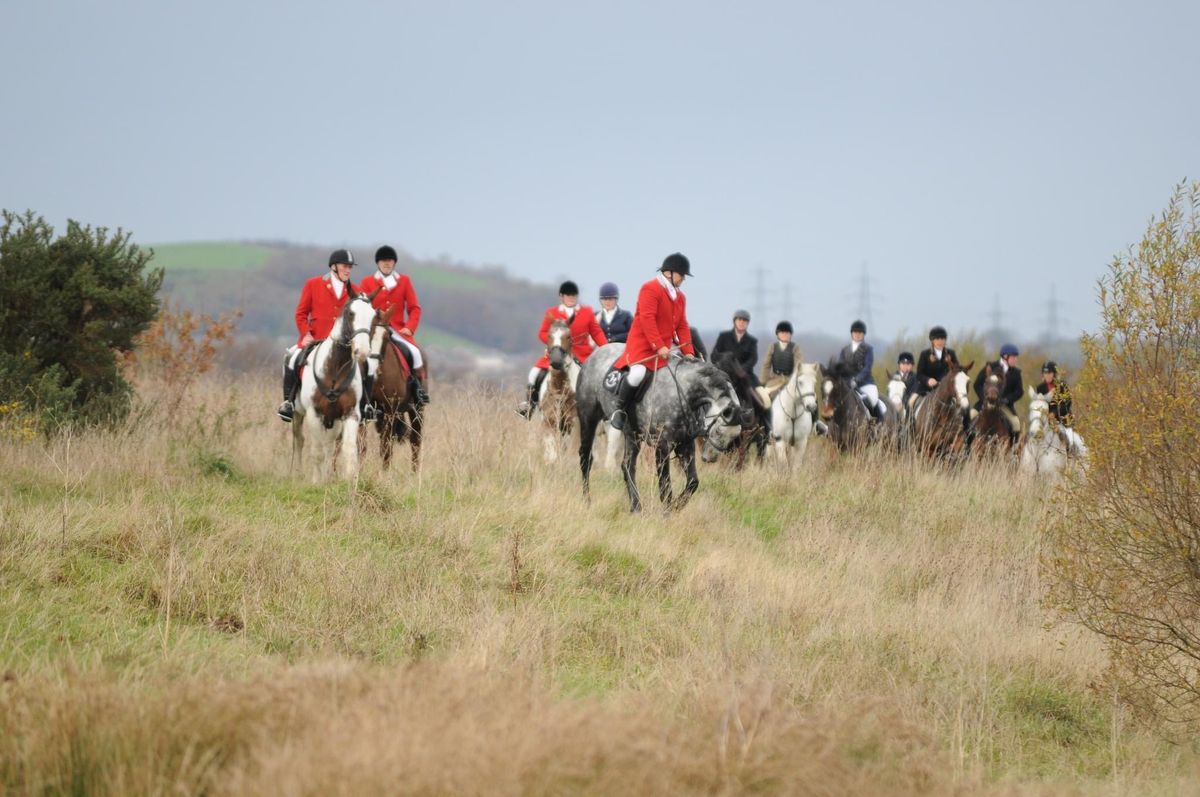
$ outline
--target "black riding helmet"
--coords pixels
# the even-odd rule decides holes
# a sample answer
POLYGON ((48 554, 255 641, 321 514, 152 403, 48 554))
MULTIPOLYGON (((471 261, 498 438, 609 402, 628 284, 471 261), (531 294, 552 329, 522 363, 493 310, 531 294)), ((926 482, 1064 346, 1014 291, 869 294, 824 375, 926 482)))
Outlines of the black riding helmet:
POLYGON ((670 271, 688 276, 692 276, 690 269, 690 262, 687 257, 678 252, 668 255, 663 262, 660 271, 670 271))
POLYGON ((905 364, 903 363, 914 364, 914 358, 913 353, 906 351, 900 353, 897 360, 897 364, 905 364))
POLYGON ((850 331, 851 333, 860 332, 865 335, 867 331, 867 328, 864 322, 860 320, 856 320, 851 324, 850 331))
POLYGON ((1056 362, 1051 360, 1044 363, 1041 368, 1042 373, 1052 373, 1057 375, 1058 371, 1056 362))
POLYGON ((338 264, 346 264, 354 267, 355 261, 351 252, 345 249, 339 249, 334 251, 329 255, 328 266, 332 267, 338 264))
POLYGON ((929 333, 929 340, 932 341, 939 338, 945 340, 948 336, 945 328, 941 326, 934 326, 929 333))
POLYGON ((785 332, 789 334, 793 334, 793 327, 791 323, 787 321, 782 321, 777 324, 775 331, 777 335, 779 332, 785 332))
POLYGON ((579 296, 579 289, 575 281, 567 280, 560 285, 559 292, 560 295, 573 296, 579 296))
POLYGON ((383 245, 376 250, 374 260, 377 263, 383 260, 387 260, 398 261, 398 256, 396 251, 391 245, 383 245))

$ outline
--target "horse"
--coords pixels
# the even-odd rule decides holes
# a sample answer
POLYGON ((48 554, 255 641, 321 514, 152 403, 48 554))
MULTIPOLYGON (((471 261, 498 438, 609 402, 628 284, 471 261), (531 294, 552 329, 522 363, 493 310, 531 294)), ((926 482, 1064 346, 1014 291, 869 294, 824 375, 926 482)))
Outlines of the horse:
POLYGON ((1028 425, 1022 444, 1020 468, 1030 475, 1047 477, 1055 482, 1070 463, 1086 461, 1087 449, 1078 433, 1051 420, 1048 398, 1031 387, 1027 390, 1029 396, 1028 425))
POLYGON ((906 415, 906 408, 904 405, 904 397, 907 391, 907 386, 904 380, 903 374, 898 371, 893 373, 888 373, 888 382, 886 386, 888 401, 891 406, 891 410, 895 412, 899 421, 904 422, 906 415))
MULTIPOLYGON (((398 347, 390 341, 390 321, 396 306, 391 306, 373 320, 371 330, 371 351, 369 357, 379 361, 371 398, 378 409, 375 425, 380 438, 380 453, 384 469, 390 468, 394 441, 408 439, 411 451, 411 466, 414 473, 419 470, 421 448, 423 437, 423 414, 410 389, 398 347)), ((365 449, 366 426, 360 426, 360 452, 365 449)))
POLYGON ((556 319, 549 325, 547 351, 550 368, 548 377, 544 379, 540 390, 538 406, 542 415, 544 430, 544 452, 547 463, 558 459, 558 442, 560 438, 569 435, 573 429, 575 416, 575 389, 581 368, 573 353, 573 338, 570 326, 562 319, 556 319))
POLYGON ((816 397, 816 385, 821 379, 821 369, 817 363, 802 363, 793 372, 791 376, 773 399, 771 410, 771 431, 778 460, 790 466, 803 460, 810 435, 814 426, 813 415, 818 409, 816 397))
POLYGON ((842 452, 856 451, 868 442, 871 432, 871 417, 862 399, 850 382, 855 372, 848 363, 831 361, 826 369, 822 387, 823 400, 820 412, 828 427, 828 435, 842 452))
POLYGON ((992 456, 1006 454, 1012 449, 1012 436, 1009 424, 1001 410, 1000 398, 1001 392, 1000 377, 992 373, 989 365, 986 374, 979 412, 971 422, 972 438, 970 446, 973 455, 977 453, 992 456))
POLYGON ((964 416, 969 411, 968 382, 969 372, 973 366, 973 361, 960 368, 957 362, 951 360, 947 373, 932 392, 918 399, 911 412, 910 433, 918 449, 930 457, 953 455, 960 455, 965 441, 964 416))
MULTIPOLYGON (((740 470, 744 467, 747 455, 752 444, 755 448, 757 456, 761 461, 768 443, 768 431, 761 422, 757 409, 753 383, 750 375, 742 366, 731 352, 723 352, 714 356, 711 363, 727 375, 745 412, 743 412, 741 437, 735 449, 735 469, 740 470)), ((716 461, 715 451, 707 448, 703 457, 706 462, 716 461)))
MULTIPOLYGON (((695 439, 703 436, 706 446, 718 451, 726 451, 741 438, 741 404, 727 376, 713 365, 690 358, 674 356, 665 366, 647 376, 650 384, 643 383, 644 393, 639 401, 628 409, 629 423, 624 434, 624 452, 622 470, 632 513, 642 510, 636 483, 636 462, 643 441, 654 447, 660 499, 668 510, 682 509, 699 486, 695 462, 695 439), (673 497, 670 476, 670 456, 674 452, 686 474, 686 484, 678 497, 673 497)), ((580 425, 580 463, 584 496, 590 500, 590 474, 596 429, 615 409, 616 397, 604 383, 612 365, 624 350, 624 343, 612 343, 598 349, 583 366, 576 392, 576 404, 580 425)))
POLYGON ((357 293, 348 285, 349 297, 327 338, 315 346, 303 370, 296 408, 292 423, 295 466, 302 467, 305 438, 310 438, 321 447, 321 456, 313 461, 313 482, 319 483, 331 475, 335 458, 341 454, 344 477, 348 479, 356 478, 359 467, 357 437, 360 419, 358 407, 362 392, 361 366, 370 355, 370 334, 373 320, 377 314, 371 303, 377 291, 368 295, 357 293))

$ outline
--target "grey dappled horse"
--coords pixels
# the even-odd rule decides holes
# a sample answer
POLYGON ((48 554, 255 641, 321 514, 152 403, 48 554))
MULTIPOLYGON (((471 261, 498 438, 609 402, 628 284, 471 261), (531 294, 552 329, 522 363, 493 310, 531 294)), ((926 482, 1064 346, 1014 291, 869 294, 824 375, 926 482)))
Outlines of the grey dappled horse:
MULTIPOLYGON (((668 509, 682 508, 699 485, 695 462, 695 439, 702 436, 706 445, 724 452, 741 437, 741 405, 726 375, 710 364, 673 355, 669 363, 647 378, 652 380, 641 400, 628 408, 629 422, 624 435, 625 446, 622 469, 632 512, 640 511, 641 503, 636 484, 636 463, 641 444, 645 442, 654 446, 660 498, 668 509), (678 498, 673 499, 670 478, 670 456, 673 452, 677 456, 687 475, 687 481, 678 498)), ((584 364, 576 389, 576 402, 581 431, 580 462, 585 497, 589 496, 593 446, 598 425, 615 411, 616 397, 602 385, 610 367, 624 349, 624 343, 613 343, 600 348, 584 364)))

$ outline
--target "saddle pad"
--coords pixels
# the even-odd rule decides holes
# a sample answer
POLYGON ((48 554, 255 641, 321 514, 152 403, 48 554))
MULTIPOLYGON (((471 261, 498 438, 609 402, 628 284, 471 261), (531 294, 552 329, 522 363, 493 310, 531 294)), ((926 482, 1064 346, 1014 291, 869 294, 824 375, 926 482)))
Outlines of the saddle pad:
MULTIPOLYGON (((627 370, 619 370, 610 366, 603 380, 603 384, 604 388, 614 395, 619 395, 620 389, 627 377, 627 370)), ((633 398, 635 401, 639 401, 648 389, 658 371, 647 371, 646 375, 633 398)))
POLYGON ((395 352, 401 364, 403 375, 406 380, 411 376, 411 367, 406 354, 396 342, 388 340, 395 352))

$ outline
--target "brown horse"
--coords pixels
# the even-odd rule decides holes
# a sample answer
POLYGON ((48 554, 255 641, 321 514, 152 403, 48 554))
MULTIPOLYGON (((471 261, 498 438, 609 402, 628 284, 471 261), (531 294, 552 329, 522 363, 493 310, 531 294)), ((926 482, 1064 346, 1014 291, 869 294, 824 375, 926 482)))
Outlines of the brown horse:
POLYGON ((573 337, 570 326, 561 319, 556 319, 549 325, 547 353, 551 371, 543 384, 539 405, 541 411, 545 433, 544 444, 546 461, 557 461, 559 440, 572 432, 576 415, 575 387, 581 367, 573 354, 573 337))
POLYGON ((973 366, 973 361, 962 367, 952 360, 947 373, 932 392, 919 399, 912 411, 912 437, 917 449, 932 457, 961 456, 965 442, 965 426, 963 420, 969 409, 967 389, 969 371, 973 366))
POLYGON ((1009 424, 1000 409, 1000 378, 992 373, 989 364, 986 371, 983 393, 979 412, 972 422, 973 439, 971 443, 972 455, 997 456, 1009 453, 1012 446, 1012 437, 1009 424))
MULTIPOLYGON (((423 414, 409 386, 397 347, 391 343, 389 322, 396 307, 392 306, 382 314, 377 314, 371 328, 371 358, 379 361, 371 398, 378 411, 375 424, 380 436, 380 452, 384 468, 390 467, 394 441, 407 439, 410 445, 414 472, 419 469, 423 429, 423 414)), ((366 425, 360 428, 360 449, 365 448, 366 425)))

